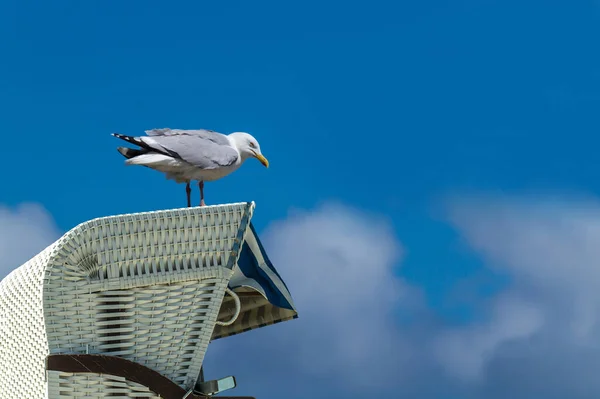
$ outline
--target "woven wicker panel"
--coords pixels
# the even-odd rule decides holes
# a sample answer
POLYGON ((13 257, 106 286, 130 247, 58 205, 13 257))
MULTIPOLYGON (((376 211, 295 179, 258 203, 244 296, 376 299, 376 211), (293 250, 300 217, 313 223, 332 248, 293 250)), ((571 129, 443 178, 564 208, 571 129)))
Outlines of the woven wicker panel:
POLYGON ((52 245, 34 258, 14 271, 0 282, 0 398, 5 399, 42 398, 45 391, 44 372, 45 368, 44 359, 47 353, 47 342, 45 333, 42 303, 42 278, 44 267, 54 248, 52 245))
POLYGON ((124 357, 159 371, 187 389, 195 384, 223 297, 255 204, 238 204, 132 214, 96 219, 75 227, 42 253, 4 279, 0 285, 0 349, 0 398, 45 398, 44 360, 47 353, 105 353, 124 357))
POLYGON ((91 349, 89 353, 102 353, 125 358, 144 365, 166 376, 181 386, 192 386, 197 379, 206 349, 211 337, 214 324, 228 279, 224 278, 206 278, 199 281, 187 281, 175 284, 150 286, 135 289, 106 291, 97 298, 100 304, 97 316, 97 346, 91 349))
POLYGON ((114 286, 124 288, 128 286, 153 283, 151 276, 215 266, 233 268, 237 259, 239 247, 244 238, 247 225, 252 215, 254 204, 239 204, 139 213, 95 219, 81 224, 63 236, 57 243, 57 252, 46 270, 46 278, 50 280, 62 280, 78 282, 93 280, 108 281, 114 286), (133 277, 125 281, 121 277, 133 277))
POLYGON ((146 387, 142 385, 128 381, 123 378, 106 374, 78 373, 76 374, 51 371, 48 374, 48 397, 66 399, 70 398, 101 399, 109 397, 114 399, 119 398, 125 399, 134 398, 159 399, 161 398, 146 387))

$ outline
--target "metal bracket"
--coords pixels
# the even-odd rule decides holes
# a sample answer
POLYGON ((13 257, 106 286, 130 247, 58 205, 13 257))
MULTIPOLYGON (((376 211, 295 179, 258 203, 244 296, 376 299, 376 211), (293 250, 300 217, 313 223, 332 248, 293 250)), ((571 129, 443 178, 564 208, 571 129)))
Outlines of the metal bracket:
POLYGON ((193 390, 194 394, 198 395, 211 396, 236 387, 236 381, 234 376, 229 376, 217 380, 203 381, 198 381, 195 386, 193 390))

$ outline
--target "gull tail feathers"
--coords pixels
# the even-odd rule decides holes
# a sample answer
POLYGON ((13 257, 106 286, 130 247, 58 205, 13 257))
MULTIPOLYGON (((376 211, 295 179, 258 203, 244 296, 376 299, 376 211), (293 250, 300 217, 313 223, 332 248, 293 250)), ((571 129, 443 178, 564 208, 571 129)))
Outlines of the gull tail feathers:
POLYGON ((126 164, 143 164, 143 162, 138 162, 137 158, 141 156, 142 157, 150 152, 150 150, 144 142, 140 138, 124 135, 117 133, 113 133, 112 136, 116 137, 123 140, 127 142, 141 147, 140 149, 136 149, 125 147, 117 147, 118 152, 126 158, 127 158, 126 164))
POLYGON ((137 156, 143 155, 143 154, 147 153, 147 150, 134 149, 125 147, 117 147, 118 152, 128 159, 131 159, 137 156))

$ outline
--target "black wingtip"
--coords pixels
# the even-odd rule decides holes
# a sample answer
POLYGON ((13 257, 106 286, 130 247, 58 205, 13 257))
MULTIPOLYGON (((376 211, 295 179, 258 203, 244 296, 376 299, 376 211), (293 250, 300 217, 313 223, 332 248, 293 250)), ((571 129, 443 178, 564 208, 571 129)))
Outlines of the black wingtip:
POLYGON ((131 143, 138 145, 142 145, 141 141, 138 139, 134 137, 125 135, 118 133, 112 133, 111 135, 118 138, 128 142, 131 143))

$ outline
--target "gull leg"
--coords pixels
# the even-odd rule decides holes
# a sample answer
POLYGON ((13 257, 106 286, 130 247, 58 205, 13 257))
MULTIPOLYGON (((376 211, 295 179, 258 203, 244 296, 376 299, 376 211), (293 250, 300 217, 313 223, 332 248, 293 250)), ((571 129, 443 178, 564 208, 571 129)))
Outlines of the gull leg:
POLYGON ((201 198, 200 205, 201 206, 206 206, 204 199, 204 182, 202 181, 200 181, 198 185, 199 185, 200 195, 200 200, 201 198))
POLYGON ((187 202, 187 206, 190 207, 191 207, 191 189, 190 184, 188 181, 186 185, 187 202))

